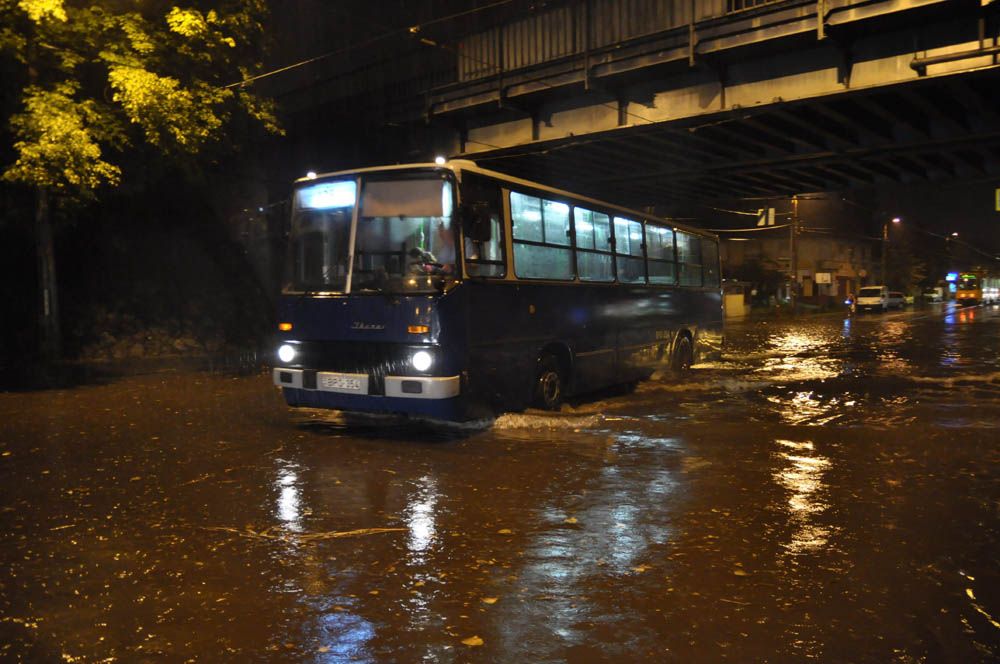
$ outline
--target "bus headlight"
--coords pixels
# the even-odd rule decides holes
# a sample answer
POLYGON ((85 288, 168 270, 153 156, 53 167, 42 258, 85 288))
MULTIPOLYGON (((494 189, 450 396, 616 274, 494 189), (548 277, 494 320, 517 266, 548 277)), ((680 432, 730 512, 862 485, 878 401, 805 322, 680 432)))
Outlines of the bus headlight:
POLYGON ((280 361, 287 364, 292 362, 296 355, 296 350, 292 345, 284 344, 278 348, 277 354, 280 361))
POLYGON ((427 371, 431 366, 433 362, 433 359, 430 353, 426 351, 421 350, 414 353, 411 357, 411 363, 414 369, 421 372, 427 371))

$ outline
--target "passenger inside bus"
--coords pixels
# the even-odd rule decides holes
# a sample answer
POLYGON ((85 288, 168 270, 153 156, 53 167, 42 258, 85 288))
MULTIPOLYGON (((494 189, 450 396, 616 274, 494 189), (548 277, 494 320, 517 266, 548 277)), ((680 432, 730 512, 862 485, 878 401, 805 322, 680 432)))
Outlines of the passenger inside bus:
POLYGON ((442 220, 437 226, 432 247, 432 252, 436 258, 436 262, 441 264, 441 270, 447 274, 453 274, 455 271, 455 266, 456 258, 454 233, 448 220, 442 220))

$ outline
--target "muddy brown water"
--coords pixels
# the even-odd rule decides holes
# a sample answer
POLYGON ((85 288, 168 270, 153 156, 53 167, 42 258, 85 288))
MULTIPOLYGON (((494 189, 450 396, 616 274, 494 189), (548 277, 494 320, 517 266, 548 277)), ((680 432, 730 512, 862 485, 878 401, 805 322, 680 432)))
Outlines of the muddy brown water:
POLYGON ((667 375, 641 385, 633 394, 584 399, 555 414, 528 412, 458 427, 289 414, 267 375, 238 377, 193 371, 163 372, 77 388, 0 395, 0 658, 6 661, 575 662, 672 661, 987 662, 1000 657, 1000 465, 1000 310, 939 307, 855 318, 833 316, 731 325, 723 361, 698 365, 684 382, 667 375))

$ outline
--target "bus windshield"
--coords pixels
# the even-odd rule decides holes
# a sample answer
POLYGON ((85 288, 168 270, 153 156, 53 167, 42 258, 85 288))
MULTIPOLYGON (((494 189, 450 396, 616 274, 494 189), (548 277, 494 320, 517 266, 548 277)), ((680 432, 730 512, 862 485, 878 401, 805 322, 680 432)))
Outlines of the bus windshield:
POLYGON ((435 292, 456 274, 456 248, 453 223, 453 190, 451 182, 438 174, 408 174, 388 177, 384 173, 377 179, 361 180, 360 206, 354 240, 354 266, 349 270, 351 227, 358 198, 358 180, 323 181, 302 186, 294 194, 291 226, 289 272, 285 291, 312 291, 392 293, 435 292))
POLYGON ((972 274, 962 274, 957 284, 957 290, 976 290, 978 287, 978 279, 976 275, 972 274))

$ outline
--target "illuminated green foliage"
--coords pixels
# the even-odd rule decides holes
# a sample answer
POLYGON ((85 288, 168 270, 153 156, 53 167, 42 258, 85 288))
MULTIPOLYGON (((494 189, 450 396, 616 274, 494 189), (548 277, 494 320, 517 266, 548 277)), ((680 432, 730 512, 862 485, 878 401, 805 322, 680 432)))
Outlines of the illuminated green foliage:
POLYGON ((261 0, 194 1, 184 8, 162 0, 69 2, 62 0, 0 0, 0 49, 21 66, 20 108, 8 120, 15 161, 0 166, 4 180, 76 195, 88 195, 100 186, 120 182, 121 151, 144 142, 167 154, 194 154, 222 138, 230 121, 239 115, 253 119, 269 132, 281 133, 272 103, 247 89, 230 86, 258 71, 265 5, 261 0))
POLYGON ((76 192, 87 193, 104 183, 116 183, 120 176, 120 168, 102 159, 102 151, 95 132, 89 128, 100 121, 93 101, 78 102, 73 98, 77 86, 71 82, 63 82, 46 91, 33 85, 25 90, 25 111, 12 119, 12 126, 19 140, 13 145, 18 155, 16 162, 4 172, 4 179, 56 190, 68 188, 76 192))

